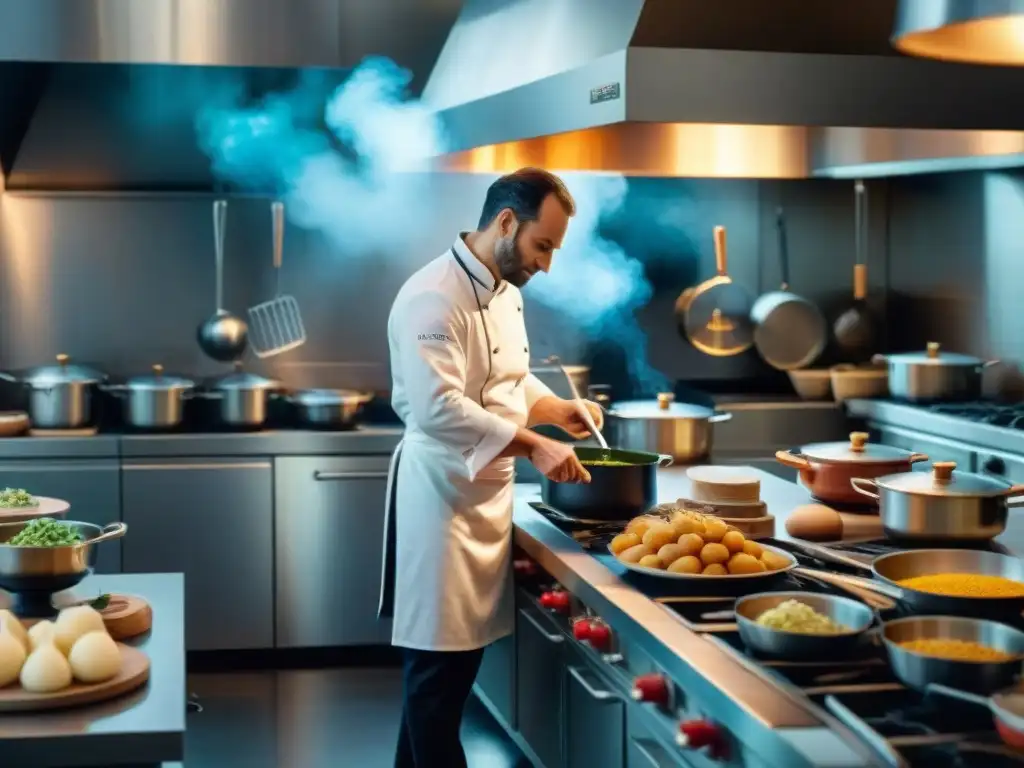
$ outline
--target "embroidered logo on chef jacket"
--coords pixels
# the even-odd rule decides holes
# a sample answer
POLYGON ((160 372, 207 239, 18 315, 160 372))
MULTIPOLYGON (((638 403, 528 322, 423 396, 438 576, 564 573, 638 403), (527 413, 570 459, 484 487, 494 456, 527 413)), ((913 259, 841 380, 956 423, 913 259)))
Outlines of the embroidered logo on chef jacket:
POLYGON ((436 341, 448 343, 452 343, 453 339, 449 335, 441 333, 431 333, 425 334, 421 333, 417 336, 418 341, 436 341))

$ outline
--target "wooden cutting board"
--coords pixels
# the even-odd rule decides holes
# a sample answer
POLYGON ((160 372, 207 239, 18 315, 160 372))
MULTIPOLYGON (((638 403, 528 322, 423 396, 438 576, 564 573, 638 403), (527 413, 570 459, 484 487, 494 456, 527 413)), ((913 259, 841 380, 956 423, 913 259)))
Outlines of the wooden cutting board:
POLYGON ((0 689, 0 712, 23 712, 48 710, 97 703, 117 697, 139 688, 148 681, 150 672, 150 660, 146 654, 133 647, 118 643, 122 658, 122 666, 117 676, 103 683, 87 685, 76 682, 64 690, 48 694, 35 694, 27 692, 18 685, 0 689))

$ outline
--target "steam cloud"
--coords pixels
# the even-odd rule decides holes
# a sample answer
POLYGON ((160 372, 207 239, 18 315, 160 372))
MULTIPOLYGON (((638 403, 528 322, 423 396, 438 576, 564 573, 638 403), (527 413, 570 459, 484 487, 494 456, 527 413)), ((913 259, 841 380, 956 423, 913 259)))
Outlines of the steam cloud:
MULTIPOLYGON (((324 71, 304 71, 296 87, 253 99, 237 74, 233 83, 220 82, 197 113, 196 128, 200 147, 210 158, 215 176, 241 189, 264 193, 270 189, 280 196, 293 223, 326 236, 343 256, 356 258, 380 249, 404 248, 419 231, 416 220, 426 223, 432 193, 428 171, 433 157, 444 152, 445 139, 440 121, 422 103, 405 98, 411 75, 386 58, 372 58, 353 70, 340 84, 324 71), (388 226, 400 214, 403 226, 388 226)), ((577 212, 550 274, 537 276, 527 287, 527 296, 550 307, 587 337, 616 342, 625 352, 631 378, 645 390, 663 390, 667 381, 647 363, 646 337, 632 314, 650 299, 652 291, 641 264, 599 233, 600 222, 621 209, 628 186, 624 178, 571 173, 564 178, 577 201, 577 212)))

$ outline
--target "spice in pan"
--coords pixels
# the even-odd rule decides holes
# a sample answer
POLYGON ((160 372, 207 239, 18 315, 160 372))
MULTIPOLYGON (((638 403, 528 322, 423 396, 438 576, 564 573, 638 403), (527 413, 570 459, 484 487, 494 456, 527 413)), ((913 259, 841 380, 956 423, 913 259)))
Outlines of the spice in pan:
POLYGON ((922 638, 898 643, 901 648, 916 654, 948 660, 975 662, 1008 662, 1019 656, 1004 652, 975 642, 951 639, 931 638, 922 638))
POLYGON ((899 586, 918 591, 952 597, 979 598, 1017 598, 1024 597, 1024 583, 998 576, 967 573, 941 573, 902 579, 897 582, 899 586))

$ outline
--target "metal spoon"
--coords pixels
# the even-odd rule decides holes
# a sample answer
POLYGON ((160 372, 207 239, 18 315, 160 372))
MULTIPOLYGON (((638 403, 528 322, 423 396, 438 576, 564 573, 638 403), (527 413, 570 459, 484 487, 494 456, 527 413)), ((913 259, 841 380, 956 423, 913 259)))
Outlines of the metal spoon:
POLYGON ((591 433, 597 440, 603 450, 609 450, 608 444, 596 425, 590 412, 577 389, 573 380, 557 356, 552 356, 545 360, 546 364, 557 366, 566 378, 578 412, 591 433))
POLYGON ((227 200, 216 200, 213 205, 213 216, 215 243, 216 275, 216 312, 197 329, 197 340, 204 353, 211 358, 220 362, 234 362, 241 358, 248 344, 248 329, 246 323, 223 308, 223 274, 224 244, 227 204, 227 200))

